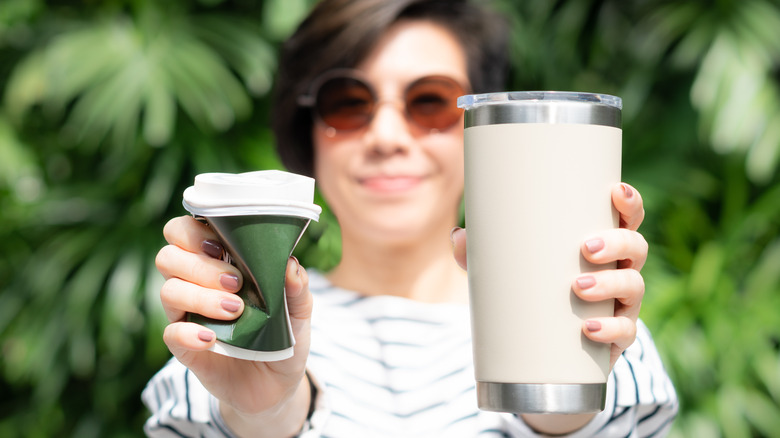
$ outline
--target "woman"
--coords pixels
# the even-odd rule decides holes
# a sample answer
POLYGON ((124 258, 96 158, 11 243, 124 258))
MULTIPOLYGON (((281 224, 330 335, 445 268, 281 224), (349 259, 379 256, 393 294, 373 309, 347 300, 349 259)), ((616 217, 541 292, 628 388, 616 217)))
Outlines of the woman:
POLYGON ((676 396, 645 327, 636 322, 644 288, 640 272, 648 247, 636 230, 644 217, 641 196, 625 183, 614 188, 612 196, 624 228, 607 231, 583 244, 583 256, 597 264, 618 260, 621 269, 599 272, 573 281, 572 289, 585 300, 616 298, 615 317, 586 321, 582 331, 592 340, 612 344, 612 369, 606 410, 598 415, 512 415, 477 410, 468 323, 464 230, 455 228, 463 186, 462 113, 453 110, 456 95, 502 89, 506 60, 506 36, 501 19, 468 2, 447 0, 326 0, 319 4, 284 47, 280 69, 274 126, 282 159, 291 171, 312 175, 342 227, 343 257, 330 273, 306 272, 293 257, 288 263, 286 293, 296 342, 294 358, 278 362, 260 363, 232 359, 207 351, 216 340, 213 332, 184 320, 186 311, 231 320, 241 313, 244 304, 233 295, 243 281, 235 268, 219 260, 223 249, 210 229, 187 217, 173 219, 163 230, 169 245, 160 251, 156 265, 167 280, 160 294, 169 321, 163 338, 176 358, 153 378, 143 396, 153 414, 145 429, 151 436, 320 436, 343 437, 410 436, 534 436, 541 433, 580 436, 642 436, 666 432, 676 412, 676 396))

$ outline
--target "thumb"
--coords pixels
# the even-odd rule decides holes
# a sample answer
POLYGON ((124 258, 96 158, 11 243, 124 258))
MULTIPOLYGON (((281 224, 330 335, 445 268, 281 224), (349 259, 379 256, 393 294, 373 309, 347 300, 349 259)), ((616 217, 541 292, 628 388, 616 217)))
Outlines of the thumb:
POLYGON ((307 320, 311 318, 313 300, 309 287, 309 280, 308 275, 305 270, 294 256, 291 256, 288 261, 286 275, 286 295, 289 314, 292 319, 307 320))

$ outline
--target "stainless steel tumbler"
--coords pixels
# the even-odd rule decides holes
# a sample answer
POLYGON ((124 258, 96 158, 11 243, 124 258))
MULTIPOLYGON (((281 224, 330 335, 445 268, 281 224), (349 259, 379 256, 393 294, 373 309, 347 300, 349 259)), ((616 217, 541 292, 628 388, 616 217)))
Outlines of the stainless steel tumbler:
POLYGON ((611 202, 611 188, 620 181, 622 140, 620 97, 596 94, 563 92, 505 92, 460 97, 459 106, 465 108, 465 200, 468 237, 468 269, 478 401, 480 409, 521 413, 584 413, 604 410, 611 346, 590 341, 581 331, 585 318, 613 315, 613 300, 589 304, 575 296, 570 286, 580 274, 613 267, 588 263, 581 254, 581 245, 592 234, 618 226, 618 216, 611 202))

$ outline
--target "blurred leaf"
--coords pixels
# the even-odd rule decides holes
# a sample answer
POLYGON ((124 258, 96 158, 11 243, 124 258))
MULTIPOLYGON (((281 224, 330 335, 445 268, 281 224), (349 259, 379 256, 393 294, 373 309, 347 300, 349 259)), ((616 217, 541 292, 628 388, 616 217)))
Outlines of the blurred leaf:
POLYGON ((141 330, 146 321, 137 304, 136 291, 140 289, 144 271, 145 264, 141 253, 134 251, 123 255, 113 270, 106 288, 106 300, 101 318, 101 344, 110 356, 121 360, 125 360, 132 356, 133 350, 131 339, 128 335, 141 330))
POLYGON ((709 243, 700 250, 694 261, 690 275, 690 284, 688 290, 692 297, 697 299, 698 302, 704 303, 711 299, 715 288, 719 281, 717 273, 722 272, 722 266, 724 259, 724 255, 721 247, 714 243, 709 243))
POLYGON ((754 424, 763 436, 776 436, 780 431, 780 416, 778 416, 780 405, 776 402, 774 402, 758 391, 745 390, 744 401, 745 414, 749 421, 754 424))
POLYGON ((711 416, 701 414, 697 412, 692 412, 686 419, 684 423, 673 430, 670 434, 670 438, 679 438, 700 437, 717 438, 723 436, 720 426, 717 420, 711 416))
POLYGON ((122 148, 133 144, 140 124, 143 137, 150 145, 168 144, 174 128, 177 102, 201 129, 224 131, 248 115, 252 106, 246 90, 259 97, 269 90, 272 72, 275 66, 273 52, 254 27, 240 19, 215 16, 199 18, 178 16, 163 23, 163 12, 152 2, 144 2, 137 20, 121 16, 105 18, 89 25, 74 27, 61 33, 40 50, 33 52, 17 66, 8 82, 6 103, 16 121, 23 117, 36 105, 41 104, 46 113, 59 116, 66 111, 69 115, 63 131, 83 145, 98 145, 110 132, 113 145, 122 148), (243 78, 246 88, 238 80, 243 78))
MULTIPOLYGON (((211 15, 197 18, 193 31, 218 51, 239 74, 244 79, 246 88, 255 96, 262 96, 270 90, 273 78, 272 74, 275 69, 276 63, 275 53, 269 44, 257 37, 259 29, 247 22, 237 20, 233 17, 224 17, 211 15)), ((285 4, 295 3, 289 1, 285 4)))
MULTIPOLYGON (((692 102, 702 114, 702 127, 705 135, 711 138, 713 147, 719 152, 746 151, 748 156, 747 166, 748 174, 755 182, 767 183, 776 170, 780 153, 780 135, 776 124, 780 117, 780 90, 774 74, 780 66, 780 43, 776 37, 776 29, 780 29, 780 8, 764 0, 750 0, 742 3, 728 15, 729 23, 715 31, 700 67, 691 94, 692 102)), ((724 15, 716 15, 720 20, 724 15)))
POLYGON ((25 144, 21 142, 11 124, 4 115, 0 112, 0 189, 5 188, 10 189, 18 199, 24 202, 35 201, 40 195, 42 185, 39 172, 35 162, 35 158, 25 144))
POLYGON ((776 406, 780 406, 780 358, 776 354, 772 354, 767 351, 758 355, 752 363, 761 381, 768 391, 772 399, 776 406))
POLYGON ((310 6, 313 2, 309 0, 265 0, 263 10, 263 26, 270 35, 277 40, 281 40, 286 38, 291 34, 308 11, 310 6))
POLYGON ((742 388, 731 386, 726 386, 719 391, 718 404, 718 415, 724 430, 724 435, 728 437, 739 438, 751 438, 750 429, 744 416, 744 410, 746 407, 746 402, 742 388))
POLYGON ((19 46, 28 42, 32 36, 31 30, 27 24, 27 20, 42 8, 42 2, 39 0, 4 0, 0 5, 0 48, 6 45, 15 46, 19 46))

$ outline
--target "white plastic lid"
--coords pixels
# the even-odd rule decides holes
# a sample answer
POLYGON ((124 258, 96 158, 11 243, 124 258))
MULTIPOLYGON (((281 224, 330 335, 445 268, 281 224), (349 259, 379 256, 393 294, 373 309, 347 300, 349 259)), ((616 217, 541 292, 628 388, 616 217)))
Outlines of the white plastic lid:
POLYGON ((264 170, 237 174, 227 173, 207 173, 196 175, 194 185, 185 190, 183 196, 183 206, 191 213, 206 217, 269 214, 305 217, 317 221, 322 210, 321 207, 313 203, 315 179, 309 177, 277 170, 264 170))

